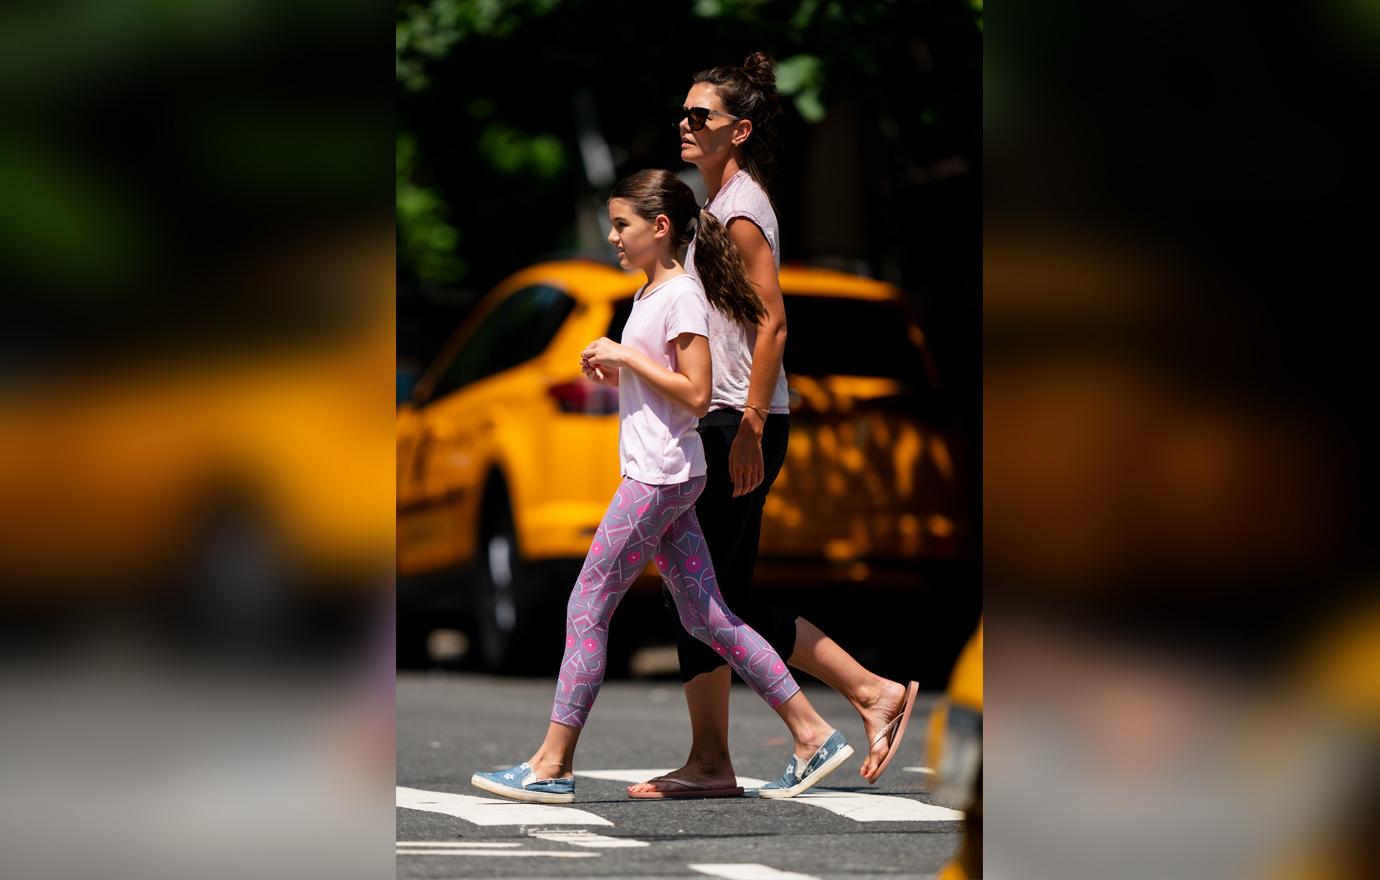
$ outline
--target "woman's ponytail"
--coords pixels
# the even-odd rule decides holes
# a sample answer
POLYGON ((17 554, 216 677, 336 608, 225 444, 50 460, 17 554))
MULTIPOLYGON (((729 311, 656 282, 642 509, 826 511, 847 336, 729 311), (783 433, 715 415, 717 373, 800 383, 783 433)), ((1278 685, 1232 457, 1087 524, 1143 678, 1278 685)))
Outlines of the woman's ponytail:
POLYGON ((766 316, 766 309, 743 265, 740 254, 730 238, 726 229, 708 210, 701 208, 696 220, 694 264, 708 300, 712 306, 731 318, 746 325, 756 325, 766 316))

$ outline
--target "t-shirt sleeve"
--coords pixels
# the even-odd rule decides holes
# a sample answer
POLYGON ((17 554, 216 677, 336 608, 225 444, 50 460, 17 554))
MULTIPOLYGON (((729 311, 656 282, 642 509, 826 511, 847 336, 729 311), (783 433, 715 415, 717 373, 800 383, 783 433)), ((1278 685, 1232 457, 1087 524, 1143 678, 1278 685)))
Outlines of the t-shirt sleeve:
POLYGON ((744 219, 750 221, 757 229, 764 239, 770 246, 770 240, 766 234, 764 222, 753 212, 745 209, 735 207, 727 211, 724 218, 721 222, 726 230, 730 223, 736 219, 744 219))
POLYGON ((675 295, 666 311, 665 336, 666 342, 672 342, 683 333, 691 333, 708 337, 708 303, 702 291, 695 285, 686 285, 675 291, 675 295))
POLYGON ((766 232, 768 224, 760 214, 761 208, 769 210, 760 198, 745 197, 741 189, 729 195, 727 204, 721 207, 716 214, 725 230, 733 220, 741 218, 750 221, 757 229, 770 246, 772 242, 766 232))

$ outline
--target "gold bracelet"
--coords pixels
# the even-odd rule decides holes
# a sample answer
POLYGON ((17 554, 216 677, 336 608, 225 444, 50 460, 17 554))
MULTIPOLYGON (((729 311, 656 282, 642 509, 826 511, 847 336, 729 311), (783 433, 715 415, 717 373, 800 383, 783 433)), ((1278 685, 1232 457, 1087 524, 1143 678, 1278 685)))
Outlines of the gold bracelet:
POLYGON ((761 413, 765 417, 769 416, 770 412, 769 408, 757 406, 745 403, 745 407, 761 413))

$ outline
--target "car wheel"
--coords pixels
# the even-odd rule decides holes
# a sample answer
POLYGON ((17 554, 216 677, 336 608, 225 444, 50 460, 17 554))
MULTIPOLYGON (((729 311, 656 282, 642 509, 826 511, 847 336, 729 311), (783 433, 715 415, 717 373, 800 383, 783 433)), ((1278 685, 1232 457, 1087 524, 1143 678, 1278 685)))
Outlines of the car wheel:
POLYGON ((549 672, 548 655, 532 634, 552 622, 538 620, 544 609, 540 580, 523 565, 517 541, 508 491, 501 477, 494 475, 486 489, 478 545, 476 549, 475 582, 479 650, 484 667, 492 672, 506 673, 549 672))

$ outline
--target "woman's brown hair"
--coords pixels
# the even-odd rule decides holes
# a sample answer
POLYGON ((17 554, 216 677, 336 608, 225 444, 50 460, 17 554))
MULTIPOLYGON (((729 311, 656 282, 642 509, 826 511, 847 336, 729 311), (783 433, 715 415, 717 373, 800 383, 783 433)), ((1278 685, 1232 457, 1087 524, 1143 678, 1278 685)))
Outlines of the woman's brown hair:
POLYGON ((776 122, 782 112, 777 91, 773 58, 760 50, 749 56, 742 65, 722 65, 698 72, 692 79, 692 84, 704 82, 714 86, 726 112, 752 121, 752 134, 741 145, 746 169, 764 190, 768 191, 778 143, 776 122))

